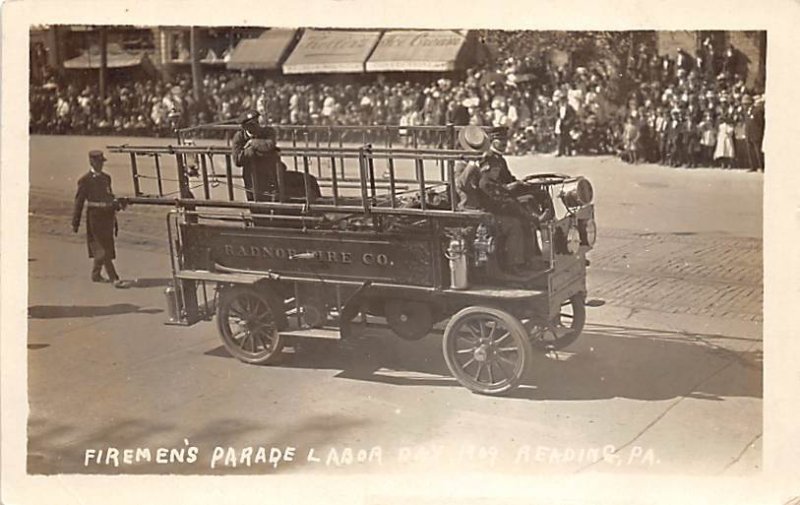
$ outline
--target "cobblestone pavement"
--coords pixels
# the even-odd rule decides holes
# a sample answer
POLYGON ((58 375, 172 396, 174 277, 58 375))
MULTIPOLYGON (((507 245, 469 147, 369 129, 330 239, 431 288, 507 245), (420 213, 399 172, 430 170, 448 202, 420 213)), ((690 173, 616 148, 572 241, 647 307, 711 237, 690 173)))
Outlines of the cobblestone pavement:
MULTIPOLYGON (((762 245, 760 239, 719 235, 682 233, 678 234, 644 233, 633 230, 603 228, 600 233, 595 250, 590 253, 589 285, 590 297, 603 299, 609 304, 637 310, 648 310, 671 313, 681 313, 758 322, 763 321, 762 245)), ((163 250, 165 242, 164 208, 135 207, 120 213, 121 232, 119 240, 130 246, 152 250, 163 250)), ((32 188, 30 195, 30 233, 67 235, 76 240, 84 240, 82 235, 75 236, 70 233, 69 223, 70 201, 62 194, 32 188)))
POLYGON ((763 321, 763 277, 761 241, 753 238, 684 234, 642 234, 632 230, 606 230, 599 236, 596 248, 590 255, 591 264, 589 280, 590 296, 603 299, 610 304, 636 309, 644 309, 672 313, 685 313, 712 317, 731 318, 757 322, 763 321))

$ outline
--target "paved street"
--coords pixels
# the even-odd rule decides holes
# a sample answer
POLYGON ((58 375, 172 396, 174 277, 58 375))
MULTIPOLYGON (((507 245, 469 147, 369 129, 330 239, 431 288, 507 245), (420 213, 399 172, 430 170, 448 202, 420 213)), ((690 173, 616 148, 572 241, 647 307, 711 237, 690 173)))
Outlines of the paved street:
MULTIPOLYGON (((84 169, 86 149, 123 140, 33 136, 31 149, 29 337, 29 471, 35 473, 254 473, 431 471, 446 473, 485 468, 504 473, 625 472, 748 475, 760 469, 762 421, 762 175, 748 172, 625 165, 611 158, 515 158, 508 161, 517 175, 540 171, 587 175, 595 187, 599 238, 590 258, 589 297, 606 301, 604 306, 588 309, 587 329, 575 345, 556 355, 538 357, 525 385, 505 399, 473 395, 448 375, 436 334, 414 344, 381 333, 355 347, 321 347, 287 355, 282 366, 247 366, 226 355, 212 322, 185 328, 166 326, 163 292, 168 276, 163 210, 133 207, 120 214, 119 269, 135 286, 125 291, 89 283, 83 236, 70 233, 68 216, 75 181, 84 169), (85 465, 86 450, 101 450, 149 448, 152 460, 117 466, 103 459, 107 452, 85 465), (156 463, 157 448, 180 450, 191 446, 199 448, 197 462, 156 463), (282 460, 272 465, 255 458, 259 447, 282 460)), ((126 156, 112 155, 108 166, 118 195, 131 194, 126 156)))

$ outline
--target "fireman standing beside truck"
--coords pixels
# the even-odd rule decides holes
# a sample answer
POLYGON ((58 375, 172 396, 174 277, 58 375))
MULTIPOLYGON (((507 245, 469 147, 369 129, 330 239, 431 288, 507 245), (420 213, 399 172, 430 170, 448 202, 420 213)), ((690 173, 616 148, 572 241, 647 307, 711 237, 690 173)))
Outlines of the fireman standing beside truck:
POLYGON ((73 232, 77 233, 79 228, 84 205, 87 207, 86 216, 86 226, 88 253, 93 262, 90 279, 94 282, 112 282, 116 288, 128 288, 128 284, 120 279, 113 262, 115 258, 115 236, 118 230, 116 218, 116 213, 118 206, 111 188, 111 177, 103 171, 103 166, 106 159, 103 152, 99 150, 93 150, 88 153, 91 170, 78 180, 73 213, 72 224, 73 232), (101 276, 104 268, 108 278, 101 276))

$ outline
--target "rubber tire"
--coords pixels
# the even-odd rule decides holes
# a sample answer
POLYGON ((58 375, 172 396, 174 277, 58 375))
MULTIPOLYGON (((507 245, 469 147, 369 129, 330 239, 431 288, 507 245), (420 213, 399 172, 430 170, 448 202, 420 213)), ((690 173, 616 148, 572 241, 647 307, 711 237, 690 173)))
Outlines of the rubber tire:
POLYGON ((586 319, 585 294, 583 293, 574 294, 569 300, 573 311, 573 317, 569 332, 563 336, 557 339, 544 341, 533 338, 530 339, 532 347, 544 351, 564 349, 574 343, 580 336, 584 327, 586 319))
POLYGON ((394 334, 403 339, 409 341, 415 341, 420 340, 428 335, 435 324, 433 312, 428 304, 421 302, 411 300, 399 299, 388 299, 384 310, 387 323, 394 334), (420 327, 414 332, 402 331, 397 325, 403 324, 398 320, 405 309, 410 309, 415 306, 421 313, 414 314, 419 320, 420 327))
POLYGON ((493 307, 472 306, 461 310, 452 317, 446 327, 443 339, 443 352, 446 363, 452 375, 465 387, 475 393, 487 395, 500 395, 517 388, 526 375, 532 353, 527 331, 519 320, 509 313, 493 307), (509 330, 517 345, 520 356, 519 362, 513 371, 511 378, 504 383, 492 386, 484 385, 465 372, 459 364, 455 355, 455 342, 457 337, 456 333, 463 321, 481 314, 493 319, 498 320, 509 330))
POLYGON ((249 286, 234 286, 223 289, 220 294, 216 315, 218 330, 224 346, 231 355, 241 361, 250 364, 274 364, 281 358, 284 342, 276 332, 283 327, 285 320, 278 308, 282 306, 275 295, 266 288, 257 289, 249 286), (272 347, 256 353, 247 352, 234 341, 229 321, 230 306, 239 298, 245 296, 253 298, 264 304, 270 310, 276 329, 275 334, 272 339, 272 347))

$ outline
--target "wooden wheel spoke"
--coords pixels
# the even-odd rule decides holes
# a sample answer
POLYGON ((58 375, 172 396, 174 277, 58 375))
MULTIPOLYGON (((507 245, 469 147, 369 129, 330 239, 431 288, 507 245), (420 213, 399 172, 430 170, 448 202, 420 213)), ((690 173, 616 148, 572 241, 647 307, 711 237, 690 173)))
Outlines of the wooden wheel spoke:
POLYGON ((468 366, 474 362, 476 362, 475 358, 473 357, 472 357, 465 363, 460 367, 465 370, 467 366, 468 366))
POLYGON ((498 321, 494 320, 496 321, 492 321, 494 324, 492 326, 488 336, 486 337, 490 340, 488 341, 491 341, 494 335, 498 325, 498 321))
POLYGON ((492 371, 492 364, 490 361, 487 366, 488 372, 489 382, 490 384, 494 384, 494 377, 492 371))
POLYGON ((241 349, 246 351, 246 345, 248 342, 252 337, 252 333, 250 332, 245 332, 245 336, 238 342, 239 346, 241 349))
POLYGON ((498 363, 501 362, 503 362, 511 365, 515 367, 516 367, 517 363, 508 359, 503 356, 498 355, 498 363))
POLYGON ((263 328, 267 328, 273 331, 274 327, 273 321, 270 321, 272 320, 260 323, 253 326, 253 331, 260 330, 263 328))
POLYGON ((498 345, 509 337, 512 334, 510 332, 506 332, 498 339, 494 341, 494 344, 498 345))
POLYGON ((248 297, 244 297, 245 305, 244 310, 248 313, 252 313, 252 300, 250 296, 246 296, 248 297))
POLYGON ((499 358, 496 362, 498 366, 504 377, 508 380, 513 376, 513 374, 508 372, 508 371, 503 364, 500 357, 497 358, 499 358))
POLYGON ((255 337, 261 345, 264 351, 265 350, 269 350, 271 347, 271 342, 268 343, 261 334, 262 333, 254 333, 255 337))
POLYGON ((272 315, 268 308, 266 308, 262 311, 257 312, 253 315, 253 319, 257 321, 261 321, 265 318, 271 318, 272 315))
POLYGON ((502 352, 519 352, 519 348, 517 347, 499 347, 495 349, 497 353, 502 352))
POLYGON ((466 336, 462 333, 460 333, 456 335, 458 339, 464 340, 465 341, 475 346, 479 343, 479 339, 476 337, 470 336, 466 336))
POLYGON ((468 322, 464 324, 464 328, 465 328, 471 333, 475 340, 475 341, 480 340, 481 336, 478 331, 477 333, 476 331, 469 322, 468 322))
POLYGON ((475 348, 470 348, 466 349, 460 349, 455 351, 457 355, 458 354, 463 354, 474 353, 475 348))
POLYGON ((480 382, 480 377, 482 370, 483 372, 484 365, 483 363, 479 363, 477 371, 474 378, 476 381, 480 382))
POLYGON ((245 319, 244 310, 239 303, 239 300, 234 300, 230 305, 228 310, 229 318, 231 314, 240 319, 245 319))

